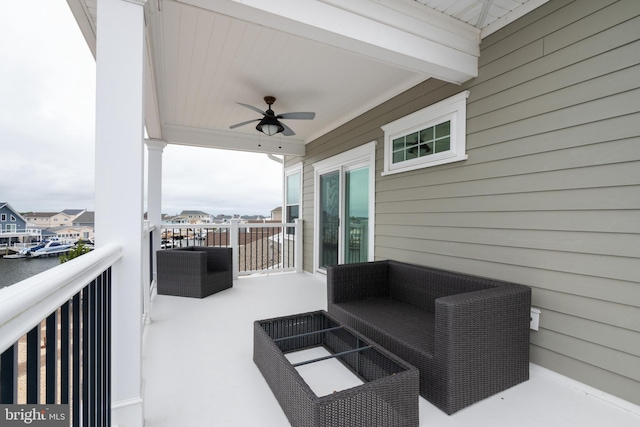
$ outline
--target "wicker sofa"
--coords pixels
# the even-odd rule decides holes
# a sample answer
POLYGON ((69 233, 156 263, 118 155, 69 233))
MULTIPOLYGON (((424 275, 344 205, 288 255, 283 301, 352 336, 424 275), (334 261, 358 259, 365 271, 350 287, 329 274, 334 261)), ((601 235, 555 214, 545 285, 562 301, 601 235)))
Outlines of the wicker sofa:
POLYGON ((356 330, 416 367, 420 373, 420 394, 446 413, 451 414, 471 404, 529 379, 529 333, 531 289, 522 285, 438 269, 393 261, 375 262, 332 266, 327 269, 328 311, 336 320, 356 330))
POLYGON ((232 268, 232 249, 216 247, 187 247, 157 251, 157 294, 199 298, 203 298, 215 293, 232 287, 233 283, 232 268))

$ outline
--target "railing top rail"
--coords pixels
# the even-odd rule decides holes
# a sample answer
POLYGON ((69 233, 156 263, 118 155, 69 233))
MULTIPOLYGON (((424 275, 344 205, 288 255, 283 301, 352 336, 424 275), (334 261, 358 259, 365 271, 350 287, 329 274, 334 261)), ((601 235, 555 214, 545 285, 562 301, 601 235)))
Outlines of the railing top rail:
MULTIPOLYGON (((197 228, 211 229, 214 228, 231 228, 234 224, 173 224, 163 223, 160 228, 167 229, 197 228)), ((264 228, 287 227, 294 227, 296 223, 268 222, 266 223, 237 223, 238 228, 264 228)))
POLYGON ((289 227, 293 227, 296 225, 293 223, 250 223, 242 224, 238 224, 239 229, 240 228, 278 228, 289 227))
POLYGON ((31 229, 29 228, 25 229, 20 228, 13 230, 0 230, 0 234, 15 234, 19 233, 24 234, 41 234, 41 230, 37 229, 31 229))
POLYGON ((74 295, 119 259, 122 255, 122 250, 120 246, 113 244, 98 248, 91 252, 10 286, 0 289, 0 352, 3 352, 22 336, 74 295))
POLYGON ((190 228, 195 228, 200 229, 204 228, 206 229, 217 228, 230 227, 232 224, 217 224, 213 223, 193 224, 182 224, 162 223, 161 226, 162 229, 167 229, 190 228))

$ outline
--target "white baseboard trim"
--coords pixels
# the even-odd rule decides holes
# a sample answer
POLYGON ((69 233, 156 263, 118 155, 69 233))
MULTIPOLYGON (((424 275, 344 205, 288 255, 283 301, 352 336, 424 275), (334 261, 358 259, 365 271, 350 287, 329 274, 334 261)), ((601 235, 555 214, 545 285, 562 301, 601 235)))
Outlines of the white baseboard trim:
POLYGON ((112 427, 118 426, 127 427, 144 427, 144 419, 143 400, 141 396, 129 399, 121 400, 116 402, 112 402, 111 409, 112 427))
POLYGON ((640 406, 608 393, 573 379, 541 366, 530 362, 530 371, 543 376, 567 386, 578 390, 596 398, 630 412, 636 415, 640 416, 640 406))

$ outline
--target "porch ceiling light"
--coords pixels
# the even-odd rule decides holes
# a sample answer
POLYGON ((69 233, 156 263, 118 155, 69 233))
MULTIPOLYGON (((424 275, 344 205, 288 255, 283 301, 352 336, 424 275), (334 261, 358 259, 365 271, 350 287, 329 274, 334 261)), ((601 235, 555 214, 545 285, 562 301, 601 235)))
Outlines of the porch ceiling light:
POLYGON ((266 116, 260 121, 256 127, 257 130, 269 136, 272 136, 276 134, 284 131, 284 128, 280 122, 274 117, 268 115, 264 115, 266 116))

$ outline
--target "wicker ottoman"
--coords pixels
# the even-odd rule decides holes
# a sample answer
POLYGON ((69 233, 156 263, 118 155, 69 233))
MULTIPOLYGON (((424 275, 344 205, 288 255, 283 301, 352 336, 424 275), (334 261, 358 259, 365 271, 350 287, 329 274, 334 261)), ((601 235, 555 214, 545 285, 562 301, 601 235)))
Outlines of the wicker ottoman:
POLYGON ((417 369, 376 345, 353 330, 339 324, 324 311, 308 313, 258 321, 254 322, 254 361, 272 390, 292 426, 336 427, 359 426, 419 426, 418 406, 419 378, 417 369), (285 353, 311 348, 322 346, 360 379, 364 384, 325 396, 317 396, 296 370, 296 366, 285 357, 285 353))

